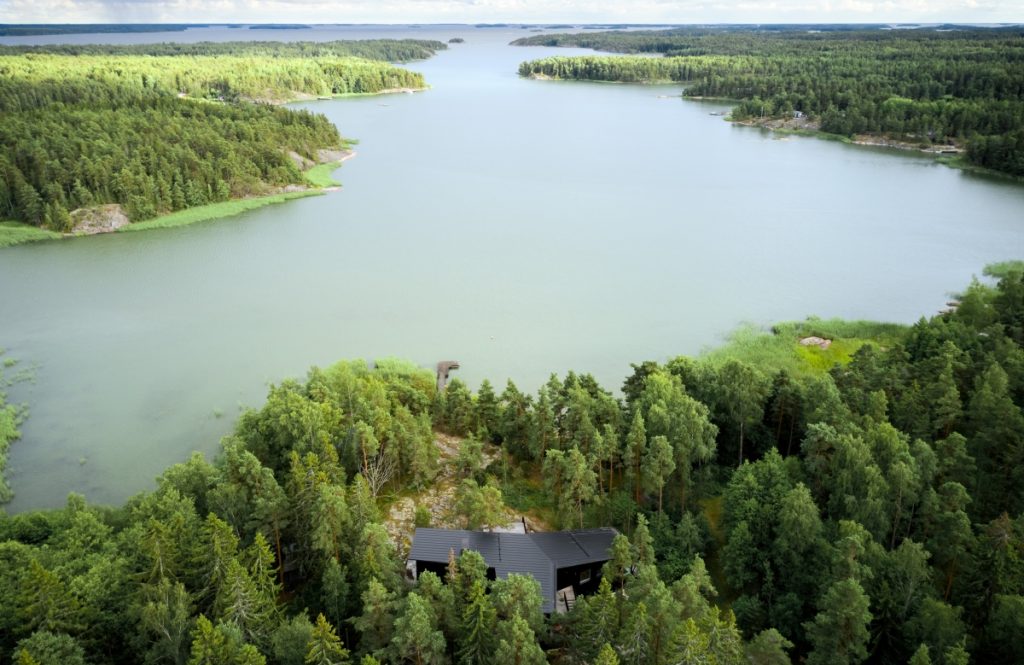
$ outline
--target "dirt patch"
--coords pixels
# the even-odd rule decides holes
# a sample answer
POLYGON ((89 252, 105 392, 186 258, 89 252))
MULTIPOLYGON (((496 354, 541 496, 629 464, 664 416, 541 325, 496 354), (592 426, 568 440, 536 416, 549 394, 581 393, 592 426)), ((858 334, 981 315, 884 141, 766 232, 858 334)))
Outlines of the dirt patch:
POLYGON ((112 232, 130 224, 130 220, 119 204, 109 204, 87 208, 81 208, 71 211, 70 215, 73 223, 73 235, 89 235, 112 232))

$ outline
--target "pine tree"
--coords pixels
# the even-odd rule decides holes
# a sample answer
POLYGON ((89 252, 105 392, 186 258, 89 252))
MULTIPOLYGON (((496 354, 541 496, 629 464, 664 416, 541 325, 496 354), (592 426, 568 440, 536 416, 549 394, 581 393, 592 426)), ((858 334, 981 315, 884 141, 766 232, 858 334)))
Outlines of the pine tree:
POLYGON ((79 602, 57 575, 43 567, 37 560, 31 558, 27 578, 18 600, 19 613, 25 633, 40 630, 56 633, 77 633, 81 626, 81 610, 79 602))
POLYGON ((511 620, 501 621, 498 626, 499 639, 497 648, 492 662, 513 665, 546 665, 547 659, 543 651, 537 643, 534 632, 526 621, 516 614, 511 620))
POLYGON ((634 415, 632 423, 626 438, 626 444, 623 463, 627 465, 631 484, 634 489, 634 499, 639 506, 641 499, 641 491, 643 486, 642 463, 646 453, 647 441, 644 419, 638 409, 634 415))
POLYGON ((915 652, 909 662, 909 665, 931 665, 932 662, 929 654, 929 650, 927 646, 922 643, 915 652))
POLYGON ((620 657, 623 665, 649 665, 651 661, 651 633, 646 606, 642 603, 637 603, 628 610, 618 639, 620 657))
POLYGON ((642 466, 643 485, 645 490, 658 492, 658 511, 663 512, 663 492, 665 484, 675 470, 675 463, 671 446, 667 438, 661 434, 652 438, 648 450, 643 459, 642 466))
POLYGON ((549 448, 556 444, 557 434, 553 404, 547 390, 543 387, 539 393, 539 397, 535 411, 535 415, 530 443, 530 449, 533 460, 544 461, 549 448))
POLYGON ((807 658, 808 665, 853 664, 863 662, 868 656, 867 645, 870 634, 868 628, 872 618, 869 608, 869 600, 858 581, 851 577, 834 582, 819 602, 819 612, 813 621, 804 625, 813 648, 807 658))
POLYGON ((387 590, 376 578, 370 580, 367 589, 362 596, 363 614, 353 620, 353 624, 361 634, 360 651, 372 654, 381 653, 390 642, 393 635, 395 604, 394 595, 387 590))
POLYGON ((343 646, 334 629, 323 614, 319 614, 307 645, 305 661, 308 665, 344 665, 349 663, 349 653, 343 646))
POLYGON ((413 591, 407 596, 404 611, 396 620, 391 646, 395 654, 404 661, 411 661, 417 665, 430 665, 444 662, 446 655, 446 642, 444 636, 437 628, 437 618, 429 603, 413 591))
POLYGON ((632 541, 635 553, 635 560, 638 565, 655 565, 655 556, 653 544, 653 540, 648 529, 648 521, 644 515, 640 514, 637 517, 637 526, 633 534, 632 541))
POLYGON ((489 439, 493 441, 499 430, 499 408, 497 398, 489 381, 484 378, 476 395, 476 428, 486 431, 489 439))
POLYGON ((232 649, 226 637, 222 631, 215 628, 205 615, 200 614, 192 633, 191 657, 188 661, 189 665, 223 665, 231 661, 232 649))
POLYGON ((459 662, 463 665, 486 665, 492 662, 495 645, 496 612, 486 595, 483 582, 475 581, 471 590, 463 614, 460 648, 458 652, 459 662))
POLYGON ((601 648, 595 661, 594 660, 594 665, 619 665, 620 661, 613 648, 609 643, 605 643, 601 648))

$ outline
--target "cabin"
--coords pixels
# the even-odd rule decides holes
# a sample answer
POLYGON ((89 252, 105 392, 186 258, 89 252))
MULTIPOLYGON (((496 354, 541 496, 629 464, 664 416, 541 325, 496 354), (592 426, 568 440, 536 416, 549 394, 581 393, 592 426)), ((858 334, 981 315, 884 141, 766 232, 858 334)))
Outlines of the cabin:
POLYGON ((563 613, 571 609, 577 595, 593 594, 599 586, 603 564, 610 559, 612 541, 618 533, 614 528, 604 527, 595 529, 542 533, 506 533, 424 528, 416 529, 408 560, 408 569, 414 578, 428 570, 445 579, 450 558, 459 556, 464 550, 473 550, 482 555, 488 567, 487 575, 490 580, 507 577, 510 573, 530 574, 539 582, 543 599, 542 611, 546 614, 563 613))

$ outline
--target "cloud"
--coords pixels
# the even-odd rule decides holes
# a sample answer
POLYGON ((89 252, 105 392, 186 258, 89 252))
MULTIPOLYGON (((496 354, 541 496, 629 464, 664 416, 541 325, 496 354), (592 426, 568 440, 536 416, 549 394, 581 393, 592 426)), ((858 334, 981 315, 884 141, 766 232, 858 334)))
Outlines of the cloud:
POLYGON ((403 23, 508 21, 513 22, 703 22, 885 22, 908 21, 1003 22, 1024 21, 1020 0, 637 0, 628 3, 621 0, 0 0, 0 23, 89 22, 364 22, 403 23))

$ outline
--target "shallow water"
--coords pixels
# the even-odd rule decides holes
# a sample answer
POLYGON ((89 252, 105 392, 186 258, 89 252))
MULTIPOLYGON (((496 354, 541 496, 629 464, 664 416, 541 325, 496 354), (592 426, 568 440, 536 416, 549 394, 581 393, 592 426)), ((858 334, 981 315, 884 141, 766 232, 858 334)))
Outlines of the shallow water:
POLYGON ((0 250, 0 346, 35 370, 35 381, 11 387, 11 399, 28 403, 32 413, 11 453, 9 475, 17 495, 9 510, 58 505, 70 490, 107 503, 149 487, 161 469, 197 450, 212 453, 244 405, 259 406, 267 384, 343 358, 401 356, 429 367, 442 358, 461 361, 460 375, 474 387, 486 376, 500 390, 508 377, 532 391, 552 372, 590 371, 608 388, 618 388, 633 362, 699 352, 745 321, 761 323, 819 315, 909 322, 933 313, 987 263, 1024 255, 1024 186, 962 173, 920 156, 798 137, 785 140, 708 115, 726 106, 679 100, 679 88, 520 80, 515 71, 520 60, 579 51, 508 47, 525 29, 375 27, 261 31, 214 28, 175 33, 9 38, 2 43, 57 41, 168 41, 412 37, 467 40, 426 62, 412 64, 434 87, 425 93, 315 102, 301 106, 326 114, 346 135, 359 138, 358 155, 337 173, 344 190, 184 228, 77 239, 0 250))

